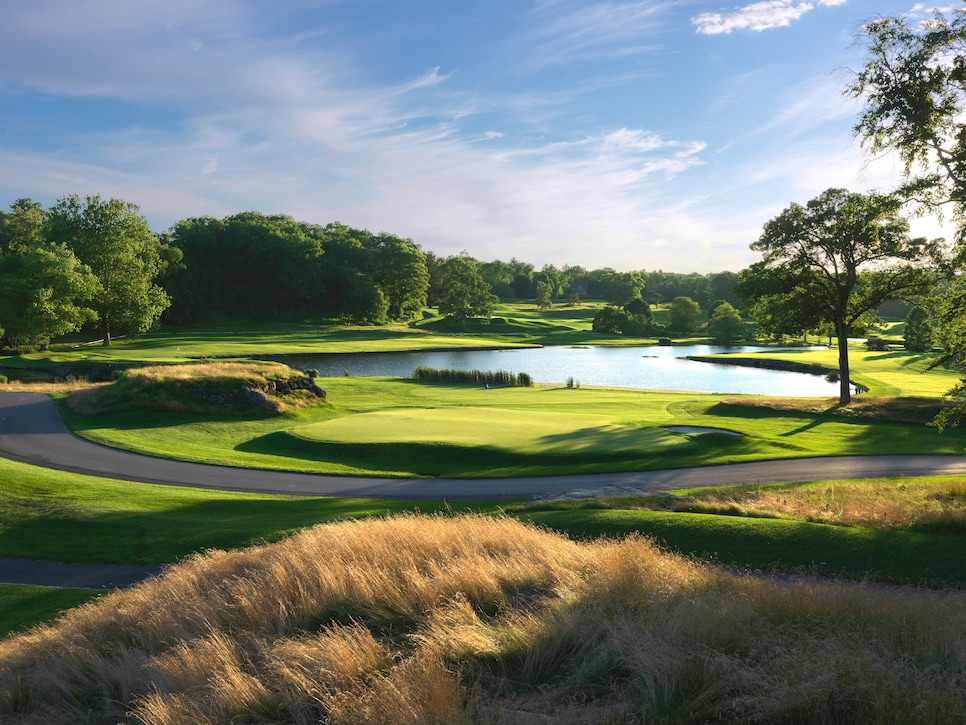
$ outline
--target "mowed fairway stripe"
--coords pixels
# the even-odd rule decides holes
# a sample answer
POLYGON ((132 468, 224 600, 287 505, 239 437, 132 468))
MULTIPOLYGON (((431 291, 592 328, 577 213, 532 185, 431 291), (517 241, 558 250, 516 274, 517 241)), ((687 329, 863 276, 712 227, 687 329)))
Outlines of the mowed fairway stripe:
POLYGON ((39 466, 116 479, 224 490, 286 494, 355 497, 390 497, 407 499, 484 498, 516 498, 553 492, 616 485, 655 491, 703 486, 769 483, 908 475, 966 475, 966 458, 959 456, 859 456, 791 459, 653 471, 533 478, 487 479, 385 479, 320 475, 203 465, 150 457, 100 446, 78 438, 66 428, 51 398, 41 393, 0 392, 0 456, 39 466))

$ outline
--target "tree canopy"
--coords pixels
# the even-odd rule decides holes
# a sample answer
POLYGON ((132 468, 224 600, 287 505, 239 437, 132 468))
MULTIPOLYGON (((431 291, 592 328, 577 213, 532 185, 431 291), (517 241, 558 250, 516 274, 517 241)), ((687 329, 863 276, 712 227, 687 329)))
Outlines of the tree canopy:
POLYGON ((865 106, 853 130, 874 153, 892 150, 899 152, 909 182, 903 190, 910 197, 933 207, 952 202, 962 238, 966 195, 966 118, 963 113, 966 103, 966 9, 957 8, 947 14, 937 11, 931 19, 914 27, 903 17, 882 17, 863 25, 860 38, 867 48, 867 62, 854 76, 846 92, 865 101, 865 106))
POLYGON ((82 200, 74 194, 58 201, 47 213, 47 237, 51 242, 68 246, 81 262, 90 268, 99 283, 90 304, 97 314, 104 345, 110 345, 114 332, 134 333, 146 331, 156 322, 169 303, 168 295, 153 281, 161 266, 158 241, 151 232, 146 219, 138 214, 138 206, 115 199, 103 200, 98 196, 89 196, 82 200))
POLYGON ((855 325, 887 300, 922 295, 936 280, 934 272, 945 260, 940 242, 909 238, 909 223, 899 214, 903 202, 894 195, 852 193, 843 189, 829 189, 803 206, 794 203, 765 225, 763 234, 750 248, 762 253, 762 259, 740 274, 737 292, 749 302, 751 310, 764 329, 797 336, 827 323, 834 327, 839 351, 840 403, 848 403, 851 397, 849 384, 848 337, 855 325))
POLYGON ((729 302, 723 301, 716 306, 709 319, 708 326, 709 335, 715 343, 722 345, 733 345, 744 340, 746 336, 745 327, 737 310, 729 302))
POLYGON ((491 294, 490 289, 479 273, 477 262, 467 255, 460 255, 447 258, 440 263, 440 275, 435 297, 440 314, 456 319, 464 326, 467 319, 474 318, 490 319, 497 298, 491 294))

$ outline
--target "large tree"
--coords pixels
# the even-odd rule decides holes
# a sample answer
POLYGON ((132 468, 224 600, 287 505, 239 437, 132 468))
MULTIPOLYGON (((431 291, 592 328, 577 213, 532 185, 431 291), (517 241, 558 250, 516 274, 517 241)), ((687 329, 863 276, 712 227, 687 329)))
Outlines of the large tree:
POLYGON ((488 321, 492 315, 493 306, 499 300, 490 293, 490 288, 478 271, 478 262, 465 254, 447 258, 440 263, 439 278, 439 286, 435 298, 440 314, 454 318, 464 327, 468 318, 482 318, 488 321))
POLYGON ((96 293, 99 284, 90 270, 79 262, 73 253, 63 245, 41 245, 27 251, 0 255, 0 321, 4 325, 6 344, 19 351, 48 347, 50 339, 78 329, 86 322, 97 318, 95 312, 85 305, 96 293))
POLYGON ((762 259, 740 274, 736 292, 749 303, 753 313, 764 326, 784 326, 783 334, 799 335, 827 323, 833 326, 839 350, 840 403, 850 402, 848 339, 851 329, 889 299, 903 299, 924 294, 935 281, 933 270, 944 262, 940 242, 909 238, 909 224, 900 214, 901 200, 892 195, 852 193, 843 189, 829 189, 803 206, 794 203, 765 225, 763 234, 750 248, 762 253, 762 259))
POLYGON ((668 314, 669 320, 668 329, 676 332, 685 333, 689 332, 693 330, 700 312, 700 305, 688 296, 676 296, 670 303, 668 309, 668 314))
MULTIPOLYGON (((854 131, 873 152, 897 151, 905 165, 906 184, 900 190, 910 199, 933 211, 952 207, 960 266, 966 264, 966 7, 937 11, 930 20, 913 25, 904 17, 881 17, 863 26, 860 39, 867 47, 867 60, 845 91, 866 103, 854 131)), ((939 334, 946 354, 936 363, 966 359, 966 282, 961 275, 936 302, 939 334)), ((966 419, 966 405, 937 418, 938 424, 959 423, 966 419)), ((960 395, 966 390, 966 378, 949 394, 960 395)))
POLYGON ((168 295, 153 282, 160 269, 159 242, 151 232, 146 219, 138 214, 138 206, 115 199, 103 200, 98 196, 89 196, 82 200, 75 194, 59 200, 49 211, 47 218, 48 239, 71 249, 80 261, 88 266, 98 280, 98 287, 90 306, 96 311, 104 345, 108 347, 115 332, 134 333, 146 331, 155 323, 169 303, 168 295))
POLYGON ((960 8, 945 14, 937 12, 931 20, 912 27, 905 18, 880 17, 862 26, 861 39, 867 46, 867 62, 854 76, 845 92, 866 101, 854 131, 873 152, 897 151, 903 161, 908 182, 903 191, 912 198, 933 207, 952 203, 960 228, 960 242, 966 219, 966 76, 966 9, 960 8))
POLYGON ((388 302, 388 317, 395 320, 408 320, 418 315, 427 303, 427 292, 429 285, 429 274, 426 263, 426 257, 418 245, 410 239, 404 239, 391 234, 384 233, 373 238, 370 244, 370 248, 373 254, 373 277, 388 302))

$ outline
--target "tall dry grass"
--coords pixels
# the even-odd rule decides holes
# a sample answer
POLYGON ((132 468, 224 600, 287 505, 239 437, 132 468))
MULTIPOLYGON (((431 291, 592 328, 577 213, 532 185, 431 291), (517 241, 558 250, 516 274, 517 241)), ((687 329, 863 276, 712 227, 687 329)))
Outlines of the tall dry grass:
POLYGON ((655 507, 685 511, 792 518, 815 522, 872 528, 918 528, 966 533, 966 481, 960 478, 944 479, 904 479, 843 481, 792 486, 743 487, 704 491, 680 500, 669 498, 653 502, 655 507))
POLYGON ((61 621, 0 643, 0 720, 25 723, 99 722, 186 723, 457 723, 606 722, 949 723, 966 721, 966 595, 839 584, 788 583, 729 575, 661 551, 644 538, 583 544, 504 518, 406 516, 319 526, 277 544, 236 552, 210 552, 170 568, 163 576, 68 613, 61 621))

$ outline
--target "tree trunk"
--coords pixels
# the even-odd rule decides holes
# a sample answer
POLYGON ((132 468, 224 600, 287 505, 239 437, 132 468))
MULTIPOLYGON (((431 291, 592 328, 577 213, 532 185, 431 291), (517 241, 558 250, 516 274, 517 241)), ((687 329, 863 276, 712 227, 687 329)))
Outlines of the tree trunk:
POLYGON ((848 335, 846 326, 843 324, 836 324, 836 332, 839 350, 838 358, 839 368, 839 383, 840 387, 839 402, 841 406, 849 403, 851 399, 849 362, 848 355, 848 335))
POLYGON ((106 347, 111 345, 111 338, 109 317, 103 317, 101 322, 102 334, 102 345, 106 347))

